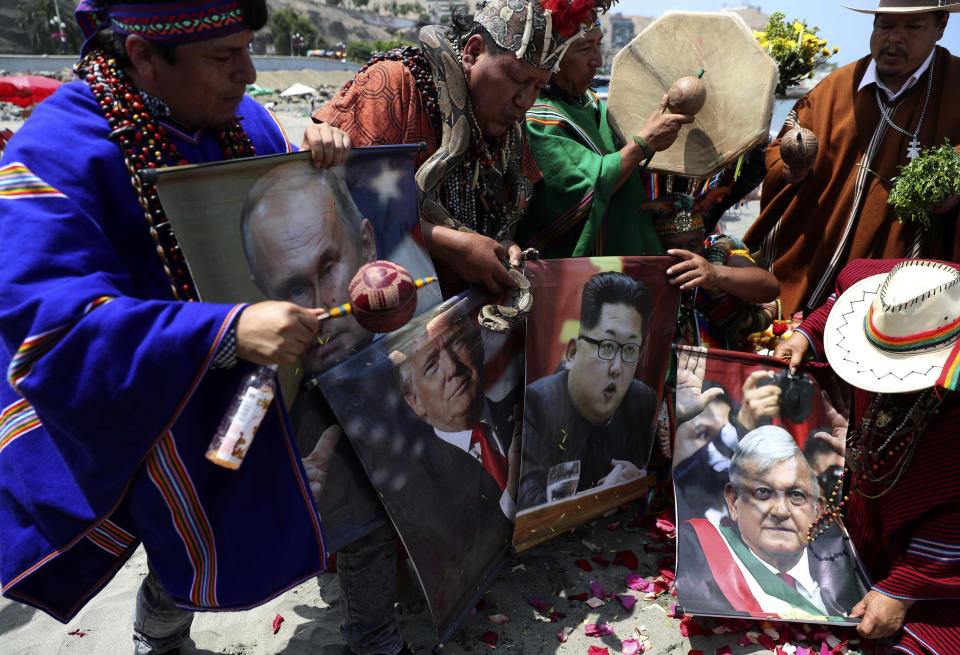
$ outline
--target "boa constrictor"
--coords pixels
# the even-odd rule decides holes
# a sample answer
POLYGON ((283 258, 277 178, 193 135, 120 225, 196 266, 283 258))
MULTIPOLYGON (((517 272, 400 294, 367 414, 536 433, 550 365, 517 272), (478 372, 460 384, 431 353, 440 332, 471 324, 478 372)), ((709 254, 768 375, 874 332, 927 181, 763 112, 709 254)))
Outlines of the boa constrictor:
MULTIPOLYGON (((468 84, 457 55, 442 26, 432 25, 423 28, 420 33, 421 50, 431 66, 437 91, 442 120, 442 136, 438 149, 419 168, 416 174, 419 204, 423 217, 433 224, 464 232, 477 232, 456 219, 440 201, 439 194, 444 181, 463 164, 471 141, 471 110, 468 84)), ((519 221, 532 195, 532 185, 521 171, 522 146, 505 162, 503 174, 494 173, 496 178, 493 183, 513 189, 513 197, 502 210, 502 216, 490 216, 496 223, 490 225, 491 236, 499 242, 506 237, 515 223, 519 221)), ((533 306, 533 295, 529 282, 520 270, 505 264, 520 287, 509 292, 505 304, 488 304, 481 309, 479 320, 483 327, 498 332, 509 331, 511 324, 523 319, 533 306)), ((523 145, 522 127, 518 123, 511 128, 517 131, 518 142, 523 145)))

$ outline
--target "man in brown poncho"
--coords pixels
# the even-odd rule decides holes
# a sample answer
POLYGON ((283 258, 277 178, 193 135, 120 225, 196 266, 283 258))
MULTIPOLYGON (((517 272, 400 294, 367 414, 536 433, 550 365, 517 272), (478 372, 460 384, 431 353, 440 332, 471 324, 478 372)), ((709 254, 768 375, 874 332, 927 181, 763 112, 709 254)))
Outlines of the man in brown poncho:
POLYGON ((834 72, 794 105, 779 137, 796 124, 812 130, 819 139, 819 154, 809 170, 791 170, 780 160, 779 138, 772 142, 766 152, 767 173, 763 185, 760 216, 744 236, 747 244, 761 255, 781 284, 784 314, 819 307, 833 289, 836 275, 847 262, 859 258, 891 258, 925 256, 960 262, 956 202, 942 204, 930 230, 923 231, 915 224, 900 224, 887 201, 891 181, 921 148, 940 146, 947 137, 953 145, 960 143, 960 126, 955 109, 960 105, 960 59, 936 44, 945 31, 949 12, 960 11, 960 3, 945 4, 946 0, 880 0, 877 10, 854 10, 875 15, 869 55, 834 72))

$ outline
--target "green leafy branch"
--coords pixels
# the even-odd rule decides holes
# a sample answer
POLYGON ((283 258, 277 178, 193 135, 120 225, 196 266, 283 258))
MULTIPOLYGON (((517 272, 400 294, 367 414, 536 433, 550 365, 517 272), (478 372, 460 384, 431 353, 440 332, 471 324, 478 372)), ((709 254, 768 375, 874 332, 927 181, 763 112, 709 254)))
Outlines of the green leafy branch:
POLYGON ((893 208, 900 222, 911 221, 918 221, 925 229, 929 228, 934 208, 947 199, 954 195, 960 194, 960 153, 945 140, 945 144, 935 148, 925 148, 920 155, 904 166, 899 166, 901 173, 893 180, 894 184, 887 201, 893 208))

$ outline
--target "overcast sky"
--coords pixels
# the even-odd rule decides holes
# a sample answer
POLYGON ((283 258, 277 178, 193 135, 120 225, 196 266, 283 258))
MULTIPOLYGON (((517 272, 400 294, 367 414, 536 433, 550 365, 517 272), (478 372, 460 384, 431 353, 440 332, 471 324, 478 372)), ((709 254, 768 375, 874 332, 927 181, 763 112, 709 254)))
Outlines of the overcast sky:
MULTIPOLYGON (((837 46, 841 49, 830 61, 841 65, 855 61, 869 52, 869 36, 872 24, 872 15, 855 12, 844 8, 835 0, 816 0, 769 2, 765 0, 753 0, 752 5, 760 8, 762 12, 768 15, 776 11, 786 14, 788 20, 805 19, 808 25, 820 28, 819 36, 826 39, 831 47, 837 46)), ((669 10, 704 11, 714 11, 746 4, 725 0, 671 0, 667 3, 653 2, 646 0, 622 0, 612 9, 627 15, 658 16, 669 10)), ((938 42, 956 55, 960 55, 960 14, 952 14, 943 38, 938 42)), ((849 0, 846 4, 863 8, 875 8, 879 0, 849 0)))

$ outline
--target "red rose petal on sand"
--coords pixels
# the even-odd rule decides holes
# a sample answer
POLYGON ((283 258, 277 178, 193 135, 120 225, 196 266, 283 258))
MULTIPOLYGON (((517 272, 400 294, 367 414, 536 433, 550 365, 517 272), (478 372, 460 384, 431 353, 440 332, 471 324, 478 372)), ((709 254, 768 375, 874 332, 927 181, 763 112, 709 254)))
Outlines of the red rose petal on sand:
POLYGON ((589 559, 594 562, 601 566, 605 567, 610 565, 610 561, 603 557, 598 555, 599 556, 594 556, 589 559))
POLYGON ((676 528, 673 522, 663 518, 658 518, 656 521, 657 528, 664 532, 669 533, 673 532, 676 528))
POLYGON ((630 570, 636 570, 639 564, 636 554, 631 550, 622 550, 617 552, 613 560, 613 565, 622 564, 630 570))
POLYGON ((567 642, 569 632, 573 630, 570 628, 562 628, 557 631, 557 637, 560 642, 563 643, 567 642))
POLYGON ((574 565, 583 570, 588 572, 594 570, 590 563, 587 559, 579 559, 574 562, 574 565))
POLYGON ((731 655, 731 648, 728 646, 723 646, 716 649, 715 655, 731 655))
POLYGON ((480 636, 480 640, 491 648, 495 648, 498 642, 499 637, 498 634, 491 631, 489 631, 480 636))
POLYGON ((635 639, 627 639, 622 642, 621 647, 621 655, 636 655, 642 651, 639 640, 635 639))
POLYGON ((592 580, 589 582, 589 586, 594 597, 601 599, 607 598, 609 594, 606 593, 598 582, 592 580))
POLYGON ((537 610, 546 615, 549 611, 549 607, 546 602, 540 599, 531 597, 529 601, 537 610))
POLYGON ((77 629, 67 633, 67 634, 71 636, 76 636, 81 637, 85 636, 85 633, 83 632, 78 629, 77 629))
POLYGON ((758 643, 769 650, 773 650, 776 645, 775 641, 766 634, 760 634, 758 637, 758 643))
POLYGON ((626 610, 631 610, 637 602, 637 597, 632 595, 620 594, 616 596, 620 601, 623 606, 626 610))
POLYGON ((609 655, 609 652, 607 648, 600 647, 594 646, 590 646, 588 650, 588 655, 609 655))
POLYGON ((509 621, 509 616, 502 614, 495 614, 493 615, 489 615, 488 618, 490 621, 498 625, 502 624, 509 621))
POLYGON ((582 602, 588 600, 589 594, 585 592, 582 593, 574 594, 570 594, 566 597, 571 600, 576 600, 582 602))
POLYGON ((284 617, 277 613, 272 624, 273 634, 277 634, 281 626, 284 621, 284 617))

